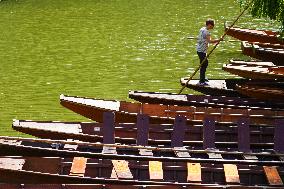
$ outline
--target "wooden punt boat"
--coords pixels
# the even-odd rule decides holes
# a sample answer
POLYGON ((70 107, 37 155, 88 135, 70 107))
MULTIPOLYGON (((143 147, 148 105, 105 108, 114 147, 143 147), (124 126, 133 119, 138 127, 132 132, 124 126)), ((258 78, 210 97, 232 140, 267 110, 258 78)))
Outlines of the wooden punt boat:
MULTIPOLYGON (((181 85, 183 86, 187 83, 186 87, 202 93, 208 95, 217 96, 236 97, 243 97, 241 94, 234 90, 235 88, 236 83, 240 83, 239 81, 241 80, 237 79, 224 79, 226 80, 218 79, 211 80, 207 83, 210 85, 205 86, 199 85, 199 80, 190 80, 187 84, 188 78, 181 78, 180 81, 181 85)), ((241 82, 245 83, 246 81, 244 80, 241 82)))
POLYGON ((256 124, 261 125, 261 124, 268 125, 274 124, 274 120, 278 119, 283 117, 283 111, 256 110, 246 109, 228 109, 204 107, 184 106, 168 105, 135 103, 120 101, 103 100, 90 98, 72 96, 68 96, 60 95, 60 103, 65 107, 83 116, 98 122, 103 122, 103 112, 115 112, 115 123, 135 123, 137 118, 138 113, 145 114, 149 115, 151 123, 173 123, 176 115, 182 115, 186 116, 188 124, 201 124, 205 116, 209 116, 213 117, 220 125, 232 125, 241 117, 245 116, 250 118, 252 124, 256 124))
MULTIPOLYGON (((180 146, 178 145, 170 148, 143 146, 139 145, 135 146, 114 144, 90 143, 76 141, 53 140, 12 137, 1 137, 0 145, 1 151, 1 156, 16 156, 39 157, 80 157, 101 159, 122 160, 151 161, 174 162, 217 163, 234 163, 245 165, 280 165, 284 165, 282 160, 283 144, 283 139, 274 139, 274 143, 250 143, 250 141, 243 141, 233 142, 223 143, 215 142, 214 137, 210 138, 214 132, 209 132, 199 146, 192 142, 191 146, 180 146), (249 159, 253 156, 253 159, 249 159)), ((246 134, 240 134, 242 137, 247 136, 246 140, 251 138, 246 134)), ((284 129, 276 129, 282 131, 284 129)))
POLYGON ((270 30, 259 30, 247 29, 235 27, 233 27, 229 29, 229 27, 226 22, 224 25, 225 31, 227 31, 227 35, 229 35, 233 37, 242 41, 255 42, 265 43, 278 44, 284 44, 284 42, 277 37, 279 37, 278 33, 270 30))
POLYGON ((104 144, 94 143, 85 143, 78 141, 57 141, 38 139, 25 139, 6 137, 2 137, 1 148, 0 153, 10 153, 13 151, 19 155, 27 155, 27 158, 0 158, 0 182, 27 183, 69 183, 143 185, 196 186, 226 186, 233 183, 238 186, 284 186, 281 177, 284 173, 282 157, 284 152, 283 139, 281 134, 284 130, 282 126, 284 120, 277 120, 274 133, 274 147, 264 150, 263 146, 257 151, 250 142, 249 125, 247 119, 243 119, 238 122, 238 151, 231 151, 235 149, 227 149, 227 151, 217 151, 215 144, 215 122, 209 118, 204 121, 204 131, 203 150, 188 150, 182 145, 186 121, 185 117, 181 116, 177 117, 172 139, 172 149, 147 147, 149 120, 147 116, 141 116, 138 122, 137 146, 123 146, 114 144, 114 113, 105 113, 105 117, 104 128, 104 144), (100 148, 101 153, 90 153, 95 149, 90 149, 86 152, 81 151, 84 145, 100 148), (47 154, 50 156, 58 155, 62 157, 72 157, 68 163, 68 158, 37 158, 29 156, 44 156, 47 154), (48 147, 49 144, 57 144, 55 149, 48 147), (135 150, 139 150, 139 155, 133 154, 135 150), (123 155, 120 151, 120 147, 124 149, 123 155), (164 151, 168 155, 163 155, 164 151), (31 142, 25 144, 22 142, 31 142))
MULTIPOLYGON (((0 184, 0 189, 125 189, 126 186, 122 185, 114 184, 22 184, 2 184, 4 183, 0 184)), ((143 188, 148 189, 180 189, 181 187, 182 186, 155 185, 127 185, 127 189, 139 189, 143 188)), ((220 187, 216 186, 212 186, 209 188, 216 188, 220 189, 220 187)), ((208 188, 204 186, 202 186, 204 187, 200 186, 199 188, 208 188)), ((252 188, 250 187, 245 187, 245 186, 242 188, 252 188)), ((272 186, 268 188, 276 188, 272 186)), ((260 187, 255 187, 258 188, 262 188, 260 187)))
POLYGON ((262 43, 257 44, 253 43, 248 43, 243 41, 241 46, 243 54, 263 61, 268 61, 272 62, 276 65, 279 66, 283 66, 284 64, 284 46, 282 45, 275 45, 274 47, 276 48, 270 48, 274 45, 260 44, 262 43))
MULTIPOLYGON (((125 189, 125 186, 121 185, 109 184, 2 184, 4 183, 0 184, 0 189, 125 189)), ((168 189, 170 188, 175 189, 180 189, 180 186, 165 186, 167 185, 161 186, 146 186, 132 185, 128 185, 127 188, 132 189, 139 189, 143 188, 148 189, 161 189, 162 187, 168 189)), ((217 188, 219 187, 214 187, 217 188)))
POLYGON ((114 185, 118 188, 126 187, 134 185, 142 187, 144 185, 148 188, 155 188, 154 185, 172 188, 222 188, 226 187, 247 188, 266 188, 283 187, 282 177, 284 173, 283 167, 279 166, 236 165, 232 164, 207 164, 181 163, 177 164, 169 163, 164 163, 161 168, 161 162, 145 162, 129 161, 127 162, 123 160, 117 161, 94 159, 87 159, 79 157, 69 158, 62 158, 54 157, 50 158, 36 157, 0 157, 0 180, 5 183, 46 184, 82 184, 105 184, 106 187, 114 185))
MULTIPOLYGON (((0 184, 0 189, 125 189, 126 186, 121 185, 109 184, 0 184)), ((225 187, 227 188, 234 189, 263 189, 263 187, 261 186, 248 186, 220 185, 213 185, 209 186, 204 185, 200 185, 194 184, 196 185, 185 187, 187 186, 178 186, 170 185, 172 186, 164 185, 156 185, 158 186, 152 185, 127 185, 128 189, 158 189, 173 189, 190 188, 194 188, 199 189, 203 188, 222 189, 225 187)), ((268 186, 269 189, 278 189, 281 187, 277 186, 268 186)))
POLYGON ((256 151, 250 141, 249 127, 248 120, 244 119, 239 121, 238 135, 238 146, 237 151, 231 148, 226 151, 217 151, 215 144, 215 122, 211 119, 207 119, 204 123, 204 131, 203 150, 189 150, 182 145, 185 122, 185 117, 179 116, 175 125, 176 129, 173 133, 172 144, 172 148, 155 148, 144 146, 147 142, 147 127, 149 127, 149 120, 143 115, 138 125, 139 134, 137 138, 137 146, 123 146, 114 144, 113 126, 114 114, 106 113, 105 116, 111 119, 104 122, 104 127, 109 128, 104 131, 104 144, 94 143, 88 143, 89 146, 100 148, 101 153, 91 153, 92 149, 86 152, 80 150, 86 143, 75 141, 57 141, 38 139, 22 139, 18 138, 13 140, 9 137, 2 137, 1 148, 1 153, 11 153, 13 151, 18 155, 26 155, 27 157, 20 157, 10 158, 4 157, 0 158, 0 182, 15 183, 70 183, 141 185, 198 186, 225 186, 233 183, 238 186, 284 186, 281 178, 284 174, 284 163, 282 158, 284 150, 282 133, 284 129, 282 126, 284 120, 277 120, 274 133, 274 147, 264 150, 263 146, 256 151), (47 154, 50 156, 58 155, 62 157, 71 157, 65 159, 52 157, 48 158, 30 157, 33 156, 44 156, 47 154), (47 146, 50 144, 57 144, 57 148, 51 148, 47 146), (120 151, 120 147, 124 149, 123 155, 120 151), (139 150, 139 156, 138 152, 134 153, 134 150, 139 150), (31 142, 25 144, 22 142, 31 142), (167 155, 163 154, 164 151, 167 155))
POLYGON ((239 76, 242 77, 252 79, 269 79, 280 80, 278 81, 284 80, 284 67, 268 67, 256 66, 236 65, 228 64, 224 64, 222 68, 223 70, 239 76))
MULTIPOLYGON (((276 120, 275 127, 268 127, 260 128, 256 126, 250 126, 248 119, 242 119, 238 120, 236 128, 231 128, 232 131, 237 128, 237 133, 237 137, 233 137, 235 141, 230 139, 224 142, 218 142, 223 140, 218 134, 220 131, 213 118, 206 118, 203 123, 202 130, 202 138, 193 138, 188 141, 186 132, 189 130, 186 124, 186 118, 183 116, 177 116, 171 133, 170 144, 171 148, 177 147, 181 147, 188 145, 193 149, 200 149, 215 148, 216 145, 220 149, 228 148, 233 149, 239 149, 246 145, 246 149, 250 149, 250 145, 255 149, 262 149, 267 148, 272 149, 273 142, 275 151, 284 151, 283 140, 281 135, 283 120, 276 120), (192 139, 196 139, 200 141, 192 141, 192 139), (254 137, 259 135, 262 137, 254 137)), ((13 137, 0 137, 1 141, 0 150, 0 155, 14 155, 16 154, 26 156, 45 156, 74 156, 99 157, 103 158, 104 154, 101 154, 103 145, 95 143, 81 142, 74 142, 57 141, 45 139, 28 139, 13 137), (67 149, 66 145, 75 143, 77 145, 75 151, 71 151, 67 149)), ((150 142, 149 138, 153 125, 149 125, 149 116, 145 115, 139 115, 136 126, 137 127, 136 136, 134 140, 137 146, 123 146, 123 148, 130 148, 130 150, 136 150, 142 146, 148 146, 150 142)), ((114 122, 115 114, 110 112, 104 113, 103 134, 103 144, 114 144, 116 139, 116 130, 114 122)), ((121 155, 129 153, 122 149, 121 155)), ((162 149, 154 147, 154 149, 158 150, 160 154, 162 149)), ((174 152, 172 148, 170 150, 166 150, 166 152, 174 152)), ((166 160, 170 161, 171 157, 166 160)), ((105 158, 109 158, 107 154, 105 158)), ((228 135, 231 135, 228 130, 228 135)), ((165 157, 167 155, 161 155, 165 157)))
POLYGON ((255 52, 256 56, 260 58, 262 60, 266 61, 270 61, 277 65, 278 66, 284 66, 284 49, 276 49, 260 47, 255 45, 255 52))
MULTIPOLYGON (((70 122, 27 121, 21 120, 15 120, 13 123, 13 129, 36 137, 55 140, 70 139, 88 142, 103 142, 103 130, 104 128, 102 123, 70 122)), ((173 124, 150 124, 148 134, 148 145, 153 146, 162 145, 167 146, 171 146, 171 142, 172 134, 176 128, 175 128, 173 124)), ((135 144, 138 133, 137 127, 139 123, 117 124, 113 123, 115 126, 114 131, 116 143, 129 144, 135 144)), ((267 126, 250 126, 250 134, 251 136, 250 141, 254 143, 261 142, 272 143, 274 134, 274 126, 269 127, 267 126)), ((238 135, 238 126, 221 126, 217 125, 215 129, 215 142, 236 142, 238 135)), ((186 125, 183 144, 188 145, 193 144, 189 141, 203 141, 203 125, 186 125)))
MULTIPOLYGON (((109 184, 1 184, 0 187, 2 189, 125 189, 126 186, 121 185, 109 184)), ((152 185, 154 186, 146 185, 127 185, 127 189, 139 189, 143 188, 148 189, 171 189, 190 188, 194 188, 198 189, 205 188, 219 189, 223 189, 224 187, 232 189, 261 189, 264 187, 260 186, 254 186, 256 187, 248 186, 241 186, 225 185, 227 186, 222 185, 218 186, 219 185, 210 185, 212 186, 201 185, 187 186, 189 187, 183 186, 176 186, 170 185, 172 186, 164 185, 156 185, 158 186, 152 185)), ((268 186, 269 189, 278 189, 282 187, 276 186, 268 186)))
POLYGON ((242 94, 247 96, 256 98, 264 100, 267 100, 275 102, 284 102, 284 88, 277 88, 268 86, 256 85, 238 85, 237 88, 238 91, 242 94))
POLYGON ((129 98, 133 99, 142 103, 160 104, 171 105, 187 106, 206 107, 232 108, 236 108, 243 109, 241 108, 250 109, 269 109, 273 110, 280 109, 284 108, 284 104, 278 103, 273 103, 256 99, 250 98, 246 98, 218 96, 202 95, 184 94, 153 92, 133 91, 129 91, 129 98))

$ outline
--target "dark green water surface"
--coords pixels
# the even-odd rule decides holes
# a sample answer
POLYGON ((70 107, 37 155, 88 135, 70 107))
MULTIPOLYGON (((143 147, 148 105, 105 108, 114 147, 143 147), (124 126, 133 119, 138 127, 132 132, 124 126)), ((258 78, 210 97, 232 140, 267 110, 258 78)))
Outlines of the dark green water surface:
MULTIPOLYGON (((180 88, 179 79, 192 73, 198 64, 198 58, 195 51, 195 40, 188 40, 186 36, 196 36, 207 18, 212 18, 216 20, 216 26, 212 33, 213 39, 223 35, 223 22, 227 20, 231 21, 236 18, 240 11, 239 5, 233 0, 91 0, 5 0, 0 2, 0 135, 21 135, 10 128, 13 119, 80 121, 88 121, 88 120, 60 106, 59 101, 59 94, 63 94, 122 100, 128 100, 128 90, 136 90, 170 92, 178 92, 180 88)), ((235 77, 221 70, 222 65, 232 58, 247 58, 241 55, 239 42, 222 42, 210 59, 210 65, 207 72, 208 78, 224 78, 235 77)), ((277 28, 275 24, 265 20, 253 19, 247 14, 238 22, 238 26, 253 28, 265 28, 270 29, 277 28)), ((185 88, 184 93, 194 93, 185 88)))

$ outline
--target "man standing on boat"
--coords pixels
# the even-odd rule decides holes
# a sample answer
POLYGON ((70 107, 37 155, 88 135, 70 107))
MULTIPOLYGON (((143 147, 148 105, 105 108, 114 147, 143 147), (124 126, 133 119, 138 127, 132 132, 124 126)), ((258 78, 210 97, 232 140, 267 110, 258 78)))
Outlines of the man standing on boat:
MULTIPOLYGON (((209 18, 206 22, 206 26, 201 28, 197 39, 197 44, 196 48, 198 56, 200 60, 200 63, 202 63, 203 59, 205 59, 207 52, 207 48, 208 50, 209 43, 215 43, 219 42, 219 38, 218 40, 213 40, 211 39, 211 35, 209 31, 210 30, 214 28, 214 20, 210 19, 209 18)), ((205 82, 209 80, 206 77, 205 79, 205 74, 208 64, 208 59, 201 65, 200 70, 200 78, 199 85, 209 85, 205 82)))

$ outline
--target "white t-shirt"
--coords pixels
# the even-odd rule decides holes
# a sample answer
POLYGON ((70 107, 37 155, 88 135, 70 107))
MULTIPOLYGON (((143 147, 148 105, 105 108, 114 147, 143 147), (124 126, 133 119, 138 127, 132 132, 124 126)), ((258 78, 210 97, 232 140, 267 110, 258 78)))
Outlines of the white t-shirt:
POLYGON ((208 45, 207 36, 210 36, 211 35, 209 31, 208 31, 206 27, 202 27, 199 32, 199 34, 197 40, 197 44, 196 48, 197 52, 200 52, 207 53, 208 45))

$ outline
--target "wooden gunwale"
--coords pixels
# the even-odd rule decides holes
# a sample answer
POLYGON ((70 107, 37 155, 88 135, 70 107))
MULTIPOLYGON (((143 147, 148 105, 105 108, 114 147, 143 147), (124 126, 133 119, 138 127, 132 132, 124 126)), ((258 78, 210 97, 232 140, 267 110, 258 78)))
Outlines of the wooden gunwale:
MULTIPOLYGON (((32 121, 14 120, 13 125, 13 129, 28 134, 38 137, 43 138, 56 139, 67 139, 71 138, 87 142, 102 142, 103 140, 102 134, 103 130, 102 124, 98 123, 84 123, 76 122, 78 123, 60 122, 54 122, 40 121, 34 122, 32 121), (64 126, 64 128, 72 127, 74 125, 80 125, 82 131, 78 133, 65 133, 65 129, 61 131, 60 126, 64 126), (30 128, 25 126, 25 123, 28 123, 28 125, 34 125, 30 128), (95 128, 101 130, 99 131, 95 131, 94 127, 95 128), (56 125, 59 123, 61 125, 56 125)), ((169 145, 172 131, 173 131, 173 125, 169 124, 158 125, 152 124, 149 127, 149 137, 148 141, 150 145, 159 144, 158 141, 163 141, 164 144, 168 143, 169 145)), ((137 128, 136 124, 116 124, 115 129, 115 141, 126 144, 135 143, 135 139, 137 136, 137 128)), ((251 141, 254 142, 262 140, 263 141, 268 142, 273 139, 273 135, 274 127, 270 127, 266 126, 263 127, 259 126, 251 126, 251 130, 250 133, 252 137, 251 141)), ((221 142, 227 142, 236 140, 237 134, 237 126, 216 126, 216 141, 221 142)), ((202 140, 202 133, 203 133, 201 125, 187 125, 185 128, 185 133, 184 144, 186 144, 188 140, 195 141, 202 140)))
MULTIPOLYGON (((269 71, 269 68, 267 68, 259 66, 255 67, 256 66, 237 66, 229 64, 224 64, 222 68, 223 70, 228 72, 245 78, 256 79, 272 79, 283 80, 284 78, 284 74, 279 74, 269 71)), ((278 67, 274 68, 277 69, 277 68, 278 67)))
MULTIPOLYGON (((136 119, 138 112, 150 115, 150 123, 173 123, 175 115, 180 114, 186 115, 188 119, 186 124, 202 124, 202 119, 204 118, 205 114, 213 116, 214 111, 213 107, 208 110, 213 110, 213 112, 204 112, 205 109, 202 110, 203 114, 196 113, 194 114, 196 107, 181 107, 165 105, 148 104, 132 103, 115 101, 111 101, 121 105, 119 105, 119 109, 115 110, 107 109, 98 107, 83 103, 80 103, 68 100, 62 95, 60 100, 61 105, 83 116, 96 121, 102 122, 102 116, 103 112, 115 112, 115 118, 116 122, 123 122, 125 123, 136 122, 136 119), (170 112, 167 110, 173 110, 174 112, 170 112)), ((263 125, 260 123, 270 124, 268 120, 273 121, 273 119, 280 119, 282 115, 276 116, 276 112, 272 111, 274 115, 270 115, 256 116, 246 115, 252 118, 257 116, 257 119, 251 119, 252 124, 263 125)), ((228 115, 224 114, 221 114, 221 118, 217 115, 218 120, 217 124, 224 125, 233 125, 232 120, 236 121, 237 118, 232 115, 231 116, 229 112, 228 115), (222 115, 225 118, 222 121, 222 115)), ((72 97, 68 98, 77 99, 83 100, 84 99, 91 101, 97 101, 94 99, 90 98, 72 97)), ((238 116, 243 116, 247 114, 241 114, 238 116)), ((223 110, 220 108, 219 112, 223 110)), ((245 110, 241 109, 240 112, 245 110)), ((110 102, 109 100, 105 102, 110 102)))
POLYGON ((284 102, 283 99, 284 95, 284 91, 283 89, 266 87, 260 86, 255 86, 243 85, 239 85, 241 86, 237 86, 237 90, 241 93, 248 96, 256 97, 260 99, 270 100, 276 102, 284 102))
POLYGON ((245 29, 234 27, 232 27, 228 32, 228 27, 226 22, 224 25, 225 32, 226 30, 227 32, 227 35, 229 35, 233 37, 242 41, 254 42, 267 43, 280 44, 284 44, 283 41, 279 40, 277 36, 278 34, 278 33, 268 30, 257 30, 245 29))
MULTIPOLYGON (((6 151, 0 155, 6 155, 13 156, 11 155, 34 156, 41 156, 52 157, 56 156, 67 157, 74 157, 74 156, 90 158, 116 159, 120 160, 121 159, 129 160, 150 161, 165 161, 170 162, 174 161, 179 162, 185 162, 214 163, 251 164, 256 165, 283 165, 284 162, 280 161, 261 161, 241 160, 221 159, 223 160, 218 159, 212 160, 214 159, 187 158, 166 157, 146 156, 133 155, 115 154, 107 154, 87 152, 81 151, 59 150, 50 148, 34 147, 22 145, 5 144, 1 144, 1 149, 6 151)), ((245 154, 262 156, 267 157, 282 157, 284 154, 272 154, 262 153, 244 153, 228 152, 224 152, 220 151, 219 154, 236 155, 240 155, 245 154)), ((205 152, 209 154, 210 150, 203 151, 197 150, 198 151, 193 150, 189 150, 186 152, 195 153, 203 153, 205 152)), ((138 147, 144 149, 151 149, 155 150, 156 148, 138 147)), ((127 147, 122 145, 112 145, 110 146, 123 147, 127 147)), ((173 152, 173 149, 168 150, 173 152)), ((129 150, 132 148, 128 146, 129 150)), ((109 146, 104 144, 103 146, 109 146)), ((161 147, 159 150, 161 151, 161 147)))
MULTIPOLYGON (((125 189, 125 186, 121 185, 111 184, 1 184, 0 186, 4 189, 125 189)), ((127 189, 139 189, 143 188, 148 189, 179 189, 183 186, 177 186, 157 185, 152 186, 150 185, 127 185, 127 189)), ((259 188, 263 188, 263 186, 230 186, 226 185, 226 188, 237 189, 242 189, 259 188)), ((202 186, 194 186, 194 188, 199 189, 207 188, 222 189, 224 188, 224 185, 212 186, 204 186, 200 185, 202 186)), ((275 186, 267 186, 268 188, 273 189, 279 189, 279 187, 275 186)))
MULTIPOLYGON (((284 46, 279 44, 277 45, 273 44, 257 43, 250 43, 243 41, 241 44, 242 53, 246 55, 260 60, 265 61, 273 62, 275 65, 279 66, 283 66, 284 64, 283 62, 284 58, 284 46)), ((267 65, 263 65, 261 66, 265 66, 267 65)))
POLYGON ((129 91, 129 97, 140 102, 145 103, 159 104, 172 105, 204 107, 234 108, 238 108, 243 109, 243 108, 256 109, 279 110, 281 110, 284 104, 275 104, 250 98, 240 98, 211 96, 203 95, 190 95, 192 94, 187 95, 183 94, 179 95, 174 93, 148 92, 138 91, 129 91))

